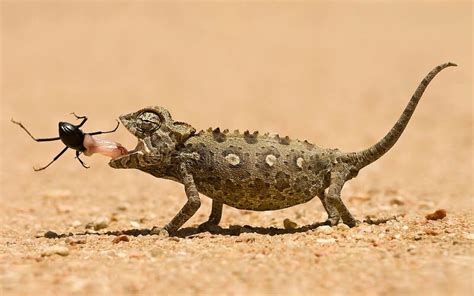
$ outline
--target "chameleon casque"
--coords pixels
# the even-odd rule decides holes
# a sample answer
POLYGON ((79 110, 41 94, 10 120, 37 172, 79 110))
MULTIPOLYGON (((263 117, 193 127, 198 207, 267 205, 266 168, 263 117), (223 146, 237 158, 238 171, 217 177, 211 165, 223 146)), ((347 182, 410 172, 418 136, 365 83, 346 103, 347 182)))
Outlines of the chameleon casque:
POLYGON ((138 169, 159 178, 169 179, 183 184, 188 199, 185 205, 170 222, 158 231, 170 234, 174 233, 197 211, 201 204, 199 192, 212 199, 212 210, 208 221, 200 226, 217 225, 220 221, 224 204, 239 209, 262 211, 282 209, 306 202, 318 195, 328 215, 327 224, 333 226, 341 221, 352 228, 357 222, 342 201, 340 194, 345 182, 357 176, 359 170, 380 158, 395 144, 407 125, 425 89, 432 79, 444 68, 457 65, 451 63, 446 63, 436 67, 422 80, 399 119, 385 137, 364 151, 347 153, 339 150, 322 148, 305 141, 296 140, 275 135, 223 130, 218 128, 197 132, 190 124, 174 121, 167 110, 161 107, 148 107, 133 113, 120 116, 120 121, 138 140, 138 144, 134 150, 124 152, 110 161, 111 168, 138 169))

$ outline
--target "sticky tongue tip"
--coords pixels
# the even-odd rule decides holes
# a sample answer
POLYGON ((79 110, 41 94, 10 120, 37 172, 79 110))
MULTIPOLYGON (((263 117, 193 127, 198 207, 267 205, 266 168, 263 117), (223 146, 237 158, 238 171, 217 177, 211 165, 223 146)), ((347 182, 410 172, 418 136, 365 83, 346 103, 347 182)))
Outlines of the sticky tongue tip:
POLYGON ((83 152, 86 156, 90 156, 96 153, 102 154, 102 155, 111 157, 113 159, 119 157, 128 153, 127 149, 119 143, 104 139, 100 139, 90 135, 86 134, 84 138, 83 146, 87 149, 83 152))

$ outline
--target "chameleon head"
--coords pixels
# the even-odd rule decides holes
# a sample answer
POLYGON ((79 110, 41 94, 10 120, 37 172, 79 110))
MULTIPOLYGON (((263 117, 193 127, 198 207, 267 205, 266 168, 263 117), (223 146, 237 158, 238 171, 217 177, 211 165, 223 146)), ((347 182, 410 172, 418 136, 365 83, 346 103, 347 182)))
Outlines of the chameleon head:
POLYGON ((174 121, 167 110, 158 106, 144 108, 138 111, 120 116, 119 118, 122 123, 138 140, 137 146, 132 150, 122 154, 112 159, 108 164, 114 168, 140 168, 153 165, 164 164, 170 160, 170 154, 174 152, 178 146, 195 133, 195 129, 185 123, 174 121))

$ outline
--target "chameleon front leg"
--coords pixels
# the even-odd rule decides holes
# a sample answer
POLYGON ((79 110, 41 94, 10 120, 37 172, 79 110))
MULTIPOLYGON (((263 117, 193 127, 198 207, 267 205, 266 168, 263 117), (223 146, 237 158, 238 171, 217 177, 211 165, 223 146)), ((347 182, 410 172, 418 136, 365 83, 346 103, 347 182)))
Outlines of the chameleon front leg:
POLYGON ((180 166, 180 170, 182 177, 182 181, 184 185, 186 195, 188 199, 186 203, 183 207, 177 214, 163 229, 164 230, 171 234, 175 232, 186 222, 193 216, 200 207, 201 203, 198 191, 194 182, 194 179, 192 175, 188 170, 185 161, 180 166))

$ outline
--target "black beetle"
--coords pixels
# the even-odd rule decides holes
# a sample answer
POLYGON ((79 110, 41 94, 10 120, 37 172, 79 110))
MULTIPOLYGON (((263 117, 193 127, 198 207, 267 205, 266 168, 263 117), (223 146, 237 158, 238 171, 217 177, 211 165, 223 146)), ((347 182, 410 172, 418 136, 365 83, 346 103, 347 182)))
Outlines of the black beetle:
MULTIPOLYGON (((61 140, 66 146, 59 154, 54 157, 52 161, 45 166, 38 169, 36 168, 32 168, 36 171, 44 170, 60 157, 68 148, 70 148, 76 151, 76 157, 81 164, 85 168, 89 168, 79 157, 86 149, 84 146, 84 141, 85 133, 80 129, 88 119, 86 116, 79 116, 74 113, 71 113, 78 119, 83 119, 79 125, 74 125, 70 123, 66 122, 59 122, 58 126, 59 128, 59 137, 51 138, 36 138, 23 126, 21 122, 18 122, 11 119, 13 123, 18 125, 34 140, 38 142, 43 142, 61 140)), ((117 126, 113 130, 102 132, 104 131, 98 131, 90 133, 87 133, 89 135, 95 135, 115 132, 119 126, 119 122, 117 120, 117 126)))

